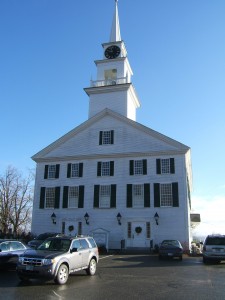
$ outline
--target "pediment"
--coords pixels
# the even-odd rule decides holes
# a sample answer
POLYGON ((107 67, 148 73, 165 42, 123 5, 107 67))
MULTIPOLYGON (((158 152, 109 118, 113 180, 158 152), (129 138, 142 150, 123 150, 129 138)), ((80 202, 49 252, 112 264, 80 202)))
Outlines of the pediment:
POLYGON ((32 159, 37 162, 41 161, 77 159, 78 158, 104 157, 104 155, 108 157, 119 156, 133 156, 156 155, 156 153, 166 154, 173 153, 186 153, 190 148, 187 146, 145 126, 139 123, 129 119, 109 109, 105 109, 93 117, 84 122, 33 156, 32 159), (99 132, 102 130, 115 130, 115 141, 114 145, 103 147, 99 147, 99 132))

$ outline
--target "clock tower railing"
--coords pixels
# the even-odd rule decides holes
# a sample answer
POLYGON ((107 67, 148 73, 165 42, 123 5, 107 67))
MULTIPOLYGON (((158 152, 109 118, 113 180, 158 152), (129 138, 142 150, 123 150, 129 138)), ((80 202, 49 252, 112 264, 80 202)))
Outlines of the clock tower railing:
POLYGON ((128 83, 128 79, 127 77, 123 77, 121 78, 112 79, 102 80, 97 80, 95 81, 91 80, 90 85, 91 83, 91 87, 98 87, 111 85, 124 84, 128 83))

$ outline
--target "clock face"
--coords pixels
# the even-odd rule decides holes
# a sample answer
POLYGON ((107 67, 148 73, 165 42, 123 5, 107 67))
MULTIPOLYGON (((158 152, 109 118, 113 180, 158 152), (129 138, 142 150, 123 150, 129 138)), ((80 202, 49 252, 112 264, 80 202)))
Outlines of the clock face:
POLYGON ((110 46, 105 50, 105 57, 109 59, 112 59, 118 57, 120 54, 120 48, 118 46, 114 45, 110 46))

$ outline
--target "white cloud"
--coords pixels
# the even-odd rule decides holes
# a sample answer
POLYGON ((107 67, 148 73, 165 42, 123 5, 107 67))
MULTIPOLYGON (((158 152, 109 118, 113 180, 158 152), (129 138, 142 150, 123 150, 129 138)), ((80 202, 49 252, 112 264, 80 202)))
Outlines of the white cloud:
POLYGON ((193 231, 193 235, 196 236, 205 236, 209 234, 214 234, 216 233, 225 234, 225 195, 218 195, 211 198, 205 197, 193 196, 192 201, 193 212, 200 213, 201 218, 201 222, 193 231))

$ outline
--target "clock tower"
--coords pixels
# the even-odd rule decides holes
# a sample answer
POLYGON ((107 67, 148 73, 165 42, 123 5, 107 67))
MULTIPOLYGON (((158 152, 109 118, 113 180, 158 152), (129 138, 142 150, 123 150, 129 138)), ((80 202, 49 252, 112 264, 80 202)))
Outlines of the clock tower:
POLYGON ((91 87, 85 88, 85 91, 89 97, 89 119, 106 108, 110 109, 132 120, 136 121, 136 109, 140 106, 140 102, 131 81, 133 73, 127 57, 127 53, 125 45, 121 38, 118 11, 118 1, 115 0, 115 9, 109 42, 102 44, 103 50, 103 59, 95 61, 97 69, 97 80, 91 81, 91 87))

